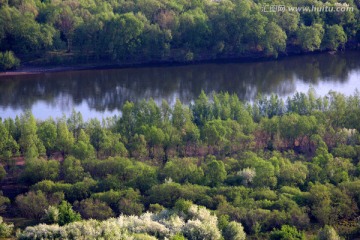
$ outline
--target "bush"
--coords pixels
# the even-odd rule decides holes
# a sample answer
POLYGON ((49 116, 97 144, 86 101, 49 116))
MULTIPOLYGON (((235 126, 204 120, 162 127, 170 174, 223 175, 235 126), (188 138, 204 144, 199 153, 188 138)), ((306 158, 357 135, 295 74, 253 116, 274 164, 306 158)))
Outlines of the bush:
POLYGON ((2 165, 0 165, 0 183, 6 176, 6 171, 2 165))
POLYGON ((12 224, 7 224, 3 222, 3 219, 0 215, 0 238, 6 238, 11 236, 13 229, 14 225, 12 224))
POLYGON ((80 221, 81 219, 81 218, 80 214, 75 212, 72 208, 71 204, 63 200, 59 207, 59 214, 58 221, 59 225, 64 225, 73 222, 80 221))
POLYGON ((45 211, 49 206, 50 205, 46 196, 42 191, 39 191, 35 192, 31 191, 23 195, 18 195, 16 198, 16 203, 23 216, 34 219, 40 219, 44 216, 45 212, 45 211))
POLYGON ((76 210, 80 213, 83 218, 88 219, 93 219, 104 220, 114 216, 114 214, 112 210, 106 203, 101 201, 97 199, 93 199, 89 198, 89 199, 82 200, 80 203, 76 203, 75 206, 76 206, 76 210))
POLYGON ((10 203, 10 199, 6 197, 4 197, 2 191, 0 191, 0 213, 4 212, 7 207, 10 203))
POLYGON ((318 235, 318 239, 321 240, 340 240, 340 238, 339 236, 333 227, 327 225, 319 231, 318 235))
POLYGON ((234 221, 233 221, 229 223, 225 229, 223 236, 224 236, 225 240, 245 240, 246 238, 246 233, 245 233, 242 225, 241 224, 234 221))
POLYGON ((59 209, 57 207, 53 206, 49 206, 49 208, 45 210, 45 215, 43 219, 45 223, 51 224, 58 223, 59 219, 59 209))
MULTIPOLYGON (((186 223, 183 218, 176 215, 173 211, 165 210, 158 214, 146 213, 139 216, 128 216, 122 215, 117 218, 111 218, 105 221, 89 220, 73 222, 63 226, 55 225, 48 225, 42 224, 35 226, 28 227, 19 234, 19 239, 110 239, 169 239, 174 240, 193 239, 201 239, 218 240, 222 238, 217 226, 217 217, 213 215, 205 208, 192 205, 189 209, 189 213, 187 218, 192 218, 186 223)), ((69 204, 62 202, 66 209, 70 209, 69 204)), ((60 205, 60 216, 62 211, 60 205)))
POLYGON ((297 230, 296 227, 291 226, 287 225, 283 225, 280 230, 276 229, 271 232, 270 239, 277 240, 304 240, 305 238, 305 237, 304 233, 297 230))
POLYGON ((7 51, 3 53, 1 51, 0 54, 0 70, 3 71, 17 68, 20 64, 20 60, 19 59, 15 57, 14 53, 11 51, 7 51))

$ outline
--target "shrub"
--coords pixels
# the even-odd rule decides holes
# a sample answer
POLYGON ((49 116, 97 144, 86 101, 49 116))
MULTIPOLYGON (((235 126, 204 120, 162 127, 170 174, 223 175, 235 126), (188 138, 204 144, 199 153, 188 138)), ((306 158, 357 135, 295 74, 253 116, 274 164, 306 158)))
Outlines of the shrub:
POLYGON ((276 229, 271 232, 270 239, 283 240, 304 240, 305 238, 304 233, 297 230, 296 227, 291 226, 287 225, 283 225, 280 230, 278 229, 276 229))
POLYGON ((35 219, 40 219, 44 216, 45 212, 44 210, 48 208, 49 207, 49 203, 47 198, 45 194, 41 191, 36 192, 31 191, 24 195, 20 195, 16 197, 16 203, 21 212, 23 216, 35 219))
MULTIPOLYGON (((190 239, 201 239, 218 240, 222 238, 217 226, 217 217, 213 215, 205 208, 192 205, 189 210, 188 218, 191 217, 189 221, 185 222, 183 218, 176 215, 174 211, 165 210, 158 214, 146 213, 139 216, 126 216, 122 215, 117 218, 111 218, 105 221, 90 220, 74 222, 61 226, 56 224, 52 225, 41 224, 36 226, 28 227, 19 234, 19 239, 23 240, 28 239, 170 239, 175 240, 190 239)), ((68 203, 64 202, 59 206, 59 219, 61 220, 62 207, 69 211, 71 208, 68 203)))
POLYGON ((72 208, 71 204, 63 200, 59 207, 59 219, 58 223, 61 225, 64 225, 73 222, 81 220, 81 218, 80 214, 75 212, 72 208))
POLYGON ((229 223, 225 229, 223 236, 224 236, 225 240, 245 240, 246 236, 246 234, 242 225, 241 224, 234 221, 233 221, 229 223))
POLYGON ((104 220, 114 216, 114 214, 112 210, 106 203, 101 201, 97 199, 92 199, 91 198, 83 200, 79 203, 74 205, 77 205, 76 208, 79 212, 83 218, 88 219, 92 218, 93 219, 104 220))
POLYGON ((20 64, 20 60, 19 59, 15 57, 14 53, 11 51, 7 51, 3 53, 1 51, 0 54, 0 70, 3 71, 17 68, 20 64))
POLYGON ((56 223, 58 223, 59 219, 59 209, 57 207, 53 206, 49 206, 49 208, 45 210, 45 214, 44 219, 43 217, 44 222, 51 224, 56 223))
POLYGON ((0 182, 4 179, 7 173, 6 172, 6 171, 2 165, 0 165, 0 182))
POLYGON ((340 240, 340 238, 339 236, 333 227, 327 225, 319 231, 318 235, 318 239, 321 240, 340 240))
POLYGON ((3 222, 3 219, 0 215, 0 238, 6 238, 11 236, 13 229, 14 225, 12 224, 7 224, 3 222))

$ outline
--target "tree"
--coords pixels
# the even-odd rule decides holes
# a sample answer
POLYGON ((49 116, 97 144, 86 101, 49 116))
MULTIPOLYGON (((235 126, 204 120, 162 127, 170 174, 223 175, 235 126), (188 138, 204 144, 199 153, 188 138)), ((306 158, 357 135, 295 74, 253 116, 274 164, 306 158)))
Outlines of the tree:
POLYGON ((133 138, 131 140, 129 145, 129 149, 132 157, 139 158, 137 159, 142 159, 148 156, 147 144, 145 139, 144 135, 140 134, 141 135, 135 134, 133 138))
POLYGON ((233 221, 232 221, 225 227, 223 235, 225 240, 245 240, 246 238, 246 234, 244 231, 243 227, 240 223, 233 221))
POLYGON ((183 128, 185 124, 188 119, 186 118, 190 115, 188 114, 190 113, 186 114, 186 110, 179 99, 176 99, 176 100, 175 104, 173 108, 171 120, 172 120, 172 125, 178 130, 184 129, 183 128))
POLYGON ((272 187, 276 186, 277 182, 277 179, 275 175, 276 174, 276 170, 272 163, 263 159, 259 157, 255 154, 251 152, 246 152, 243 157, 242 160, 242 167, 244 168, 248 168, 255 169, 256 174, 254 178, 253 179, 252 185, 255 187, 262 187, 266 186, 268 187, 272 187))
POLYGON ((277 23, 282 29, 286 31, 287 35, 288 35, 295 32, 297 30, 299 23, 300 17, 300 13, 295 11, 285 11, 278 14, 280 15, 276 18, 277 23))
POLYGON ((197 8, 184 12, 179 16, 179 26, 180 40, 181 44, 185 44, 185 47, 195 51, 198 48, 205 48, 208 44, 208 42, 210 31, 208 24, 208 20, 206 15, 200 8, 197 8))
POLYGON ((318 239, 321 240, 339 240, 341 239, 339 235, 337 233, 334 228, 328 225, 325 225, 318 233, 318 239))
POLYGON ((6 176, 6 172, 4 167, 2 167, 4 166, 0 164, 0 183, 6 176))
POLYGON ((29 184, 33 184, 42 180, 53 180, 53 181, 57 180, 59 176, 60 164, 57 160, 47 160, 40 158, 42 159, 31 159, 27 160, 25 164, 25 168, 21 175, 21 179, 26 183, 29 184))
POLYGON ((19 147, 17 143, 13 138, 7 126, 6 122, 5 121, 4 125, 0 119, 0 158, 8 159, 17 154, 19 149, 19 147))
POLYGON ((104 41, 108 44, 107 49, 109 53, 113 59, 126 59, 131 58, 136 51, 138 47, 141 34, 144 28, 144 24, 140 19, 139 15, 135 15, 132 13, 124 13, 126 14, 115 15, 105 23, 103 34, 107 39, 104 41))
POLYGON ((92 194, 92 198, 97 199, 108 204, 116 213, 117 214, 140 215, 144 209, 144 207, 140 200, 141 200, 141 196, 139 191, 131 188, 130 188, 120 191, 115 191, 111 190, 106 192, 96 193, 92 194))
POLYGON ((22 115, 20 119, 21 123, 21 132, 20 141, 19 139, 21 149, 26 158, 29 159, 35 158, 39 156, 40 155, 45 153, 45 148, 43 144, 37 135, 37 126, 36 121, 34 117, 31 112, 30 113, 29 111, 22 115))
POLYGON ((53 224, 58 223, 59 219, 59 209, 55 206, 49 206, 48 209, 45 209, 45 217, 44 215, 43 219, 47 224, 53 224))
POLYGON ((204 125, 206 121, 210 120, 212 118, 211 113, 210 104, 207 96, 204 91, 201 91, 201 92, 197 100, 195 100, 195 104, 192 106, 192 110, 194 117, 194 123, 199 126, 203 126, 204 125))
POLYGON ((67 121, 67 123, 69 130, 70 131, 72 132, 74 137, 77 139, 78 139, 80 131, 80 130, 84 128, 84 123, 83 118, 81 112, 76 112, 75 109, 73 109, 71 114, 67 121))
POLYGON ((78 203, 75 203, 75 207, 76 209, 81 215, 84 219, 92 219, 105 220, 109 218, 114 216, 114 214, 111 208, 105 203, 97 199, 93 199, 89 198, 90 199, 85 199, 78 203))
POLYGON ((62 226, 68 224, 72 222, 79 221, 81 220, 81 218, 80 214, 75 212, 72 208, 72 205, 69 203, 65 201, 62 201, 58 208, 59 210, 59 218, 58 222, 60 226, 62 226))
POLYGON ((63 6, 62 6, 60 14, 58 15, 57 22, 56 22, 58 27, 65 37, 67 42, 67 51, 71 53, 72 47, 72 43, 73 37, 75 30, 82 20, 81 17, 76 16, 76 15, 71 8, 71 7, 66 5, 66 2, 64 2, 63 6))
POLYGON ((20 66, 20 60, 17 58, 16 57, 12 51, 8 51, 4 52, 0 52, 0 71, 10 70, 15 69, 20 66))
POLYGON ((209 185, 212 186, 217 186, 223 182, 226 178, 227 174, 224 163, 221 161, 214 160, 207 164, 205 171, 205 176, 209 185))
POLYGON ((306 26, 302 25, 299 28, 297 32, 297 37, 301 48, 305 51, 311 51, 318 50, 320 47, 323 37, 324 31, 322 25, 318 24, 314 24, 310 26, 306 26))
POLYGON ((23 215, 27 217, 39 220, 43 217, 45 213, 45 209, 47 209, 50 205, 45 194, 41 191, 37 191, 37 192, 30 191, 24 195, 18 195, 16 198, 16 203, 18 207, 22 214, 23 215))
POLYGON ((62 175, 65 181, 69 183, 74 183, 82 181, 86 175, 82 166, 80 160, 77 159, 71 156, 69 156, 63 161, 62 166, 62 175))
POLYGON ((183 159, 172 159, 165 164, 163 171, 166 177, 171 179, 176 182, 181 183, 185 183, 187 182, 195 184, 201 184, 203 180, 204 174, 202 168, 197 166, 197 159, 185 158, 181 158, 183 159))
POLYGON ((83 129, 80 129, 77 141, 76 142, 72 148, 72 154, 77 158, 81 160, 88 159, 86 158, 91 158, 95 156, 95 150, 93 146, 91 145, 89 136, 87 135, 83 129))
POLYGON ((331 198, 329 188, 324 185, 318 184, 314 184, 311 188, 309 192, 310 194, 311 208, 311 213, 320 223, 324 225, 329 223, 330 222, 331 212, 331 198))
POLYGON ((121 143, 122 138, 120 134, 114 133, 110 131, 105 131, 101 138, 101 139, 99 147, 100 156, 106 157, 113 156, 111 157, 120 156, 124 157, 128 155, 128 152, 123 143, 122 141, 121 143))
POLYGON ((57 147, 61 152, 63 156, 64 158, 66 154, 69 153, 74 143, 74 138, 72 134, 68 129, 65 119, 60 119, 57 123, 57 138, 56 145, 57 147))
POLYGON ((276 229, 271 232, 270 239, 274 239, 279 240, 277 239, 290 240, 304 240, 305 238, 305 237, 304 233, 297 230, 296 227, 291 226, 287 225, 283 225, 280 230, 276 229))
POLYGON ((0 238, 7 238, 11 237, 13 231, 14 225, 12 224, 8 224, 4 222, 3 223, 3 219, 0 215, 0 238))
POLYGON ((286 47, 286 41, 287 37, 285 32, 275 23, 271 22, 266 25, 265 30, 266 32, 263 44, 265 48, 265 52, 270 55, 277 57, 279 52, 284 52, 286 47))
POLYGON ((51 119, 41 122, 38 128, 37 133, 40 139, 43 143, 46 150, 48 154, 55 149, 56 140, 57 138, 57 129, 55 124, 53 120, 51 119))
POLYGON ((0 213, 3 213, 6 209, 7 207, 10 203, 10 199, 6 197, 4 197, 2 191, 0 191, 0 213))
POLYGON ((335 24, 335 25, 328 26, 325 28, 325 32, 322 44, 322 48, 325 49, 332 50, 336 50, 340 47, 343 47, 347 40, 347 36, 343 29, 343 27, 339 25, 335 24))

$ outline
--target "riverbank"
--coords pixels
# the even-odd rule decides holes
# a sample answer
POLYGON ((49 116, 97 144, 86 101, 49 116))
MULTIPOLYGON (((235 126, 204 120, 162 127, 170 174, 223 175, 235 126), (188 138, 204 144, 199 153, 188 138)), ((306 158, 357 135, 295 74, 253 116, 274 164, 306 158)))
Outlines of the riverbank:
POLYGON ((359 49, 350 49, 352 50, 340 51, 317 51, 305 53, 299 53, 291 52, 293 53, 279 55, 278 58, 271 57, 267 57, 263 55, 255 55, 255 54, 242 57, 233 57, 210 59, 205 58, 203 59, 191 61, 172 61, 168 60, 160 61, 140 61, 128 63, 121 62, 123 63, 107 61, 87 63, 83 63, 61 64, 57 65, 51 64, 42 66, 38 64, 30 63, 26 63, 20 66, 18 69, 10 71, 0 72, 0 79, 9 76, 14 76, 38 74, 47 73, 72 71, 93 70, 113 69, 130 68, 162 67, 182 66, 191 65, 215 63, 215 64, 234 63, 244 63, 272 61, 277 61, 296 56, 302 56, 315 55, 327 53, 330 55, 334 55, 341 54, 345 52, 360 52, 359 49))

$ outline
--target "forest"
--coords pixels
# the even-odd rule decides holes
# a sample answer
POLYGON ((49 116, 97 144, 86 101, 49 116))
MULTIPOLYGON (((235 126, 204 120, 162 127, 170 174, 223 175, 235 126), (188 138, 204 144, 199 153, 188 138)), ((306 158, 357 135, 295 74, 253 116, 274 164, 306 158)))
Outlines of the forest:
POLYGON ((172 107, 165 100, 158 104, 152 99, 125 103, 121 109, 121 116, 83 121, 81 113, 74 110, 72 114, 58 119, 37 120, 29 111, 13 119, 9 118, 0 120, 0 179, 1 183, 0 206, 0 237, 15 237, 19 239, 96 239, 226 239, 349 239, 360 235, 360 94, 357 90, 349 97, 333 91, 324 96, 318 96, 312 88, 307 93, 297 93, 285 100, 277 95, 265 96, 259 95, 254 102, 241 102, 237 95, 222 92, 206 95, 203 91, 191 105, 184 105, 178 99, 172 107))
POLYGON ((0 71, 17 68, 21 62, 28 65, 36 66, 88 63, 129 64, 172 62, 188 62, 221 59, 272 57, 317 51, 332 51, 358 47, 360 37, 359 0, 326 1, 306 0, 295 1, 291 0, 174 0, 63 0, 0 0, 0 71), (314 7, 318 8, 343 6, 351 10, 338 12, 312 11, 289 11, 279 12, 263 11, 269 5, 279 5, 289 7, 314 7))

